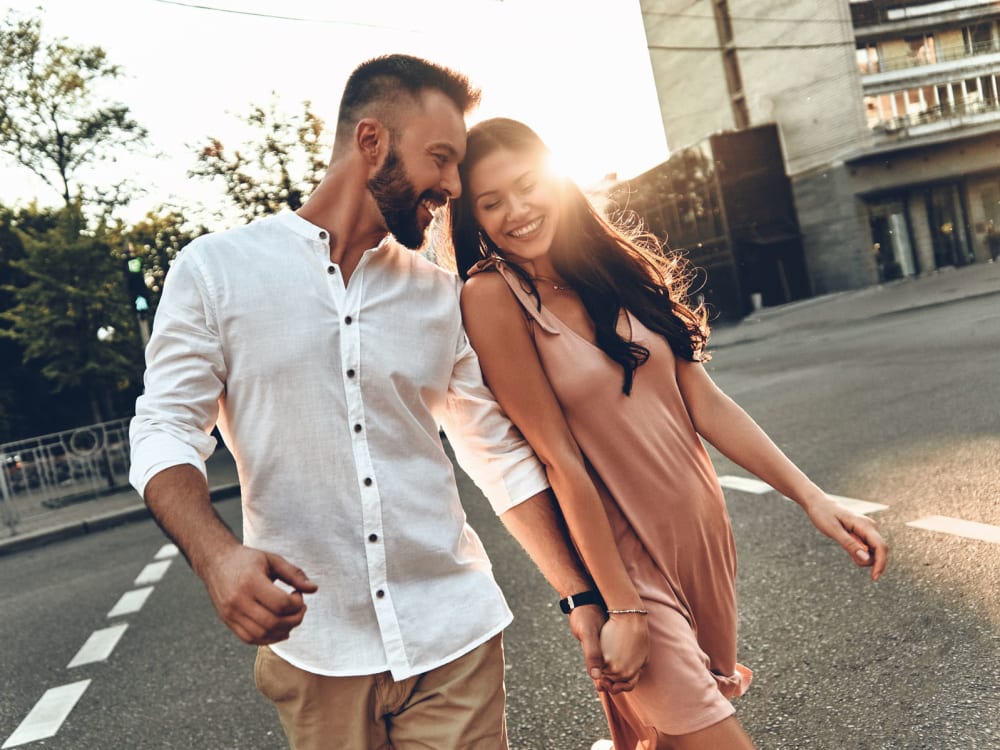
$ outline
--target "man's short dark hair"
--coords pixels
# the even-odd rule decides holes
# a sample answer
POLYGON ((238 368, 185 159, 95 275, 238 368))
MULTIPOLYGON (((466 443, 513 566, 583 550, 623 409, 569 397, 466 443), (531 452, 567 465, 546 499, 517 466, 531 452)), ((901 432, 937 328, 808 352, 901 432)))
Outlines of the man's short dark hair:
POLYGON ((393 113, 403 96, 415 101, 422 91, 430 89, 440 91, 453 101, 461 113, 466 114, 479 104, 481 91, 471 85, 466 75, 417 57, 399 54, 393 54, 373 58, 359 65, 348 78, 340 103, 337 126, 337 142, 349 140, 355 126, 364 116, 376 116, 390 127, 396 127, 397 123, 393 122, 393 113))

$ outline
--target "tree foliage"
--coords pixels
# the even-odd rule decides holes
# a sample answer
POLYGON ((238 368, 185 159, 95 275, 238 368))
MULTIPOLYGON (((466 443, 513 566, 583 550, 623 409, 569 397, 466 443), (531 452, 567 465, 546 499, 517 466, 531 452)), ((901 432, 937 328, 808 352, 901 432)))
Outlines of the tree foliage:
POLYGON ((122 266, 125 257, 107 243, 108 232, 102 225, 94 232, 85 230, 79 205, 59 210, 56 225, 39 230, 17 228, 23 248, 24 255, 8 263, 19 279, 1 287, 13 303, 0 313, 0 336, 14 341, 19 346, 24 364, 36 365, 55 393, 79 388, 90 396, 94 419, 110 418, 111 401, 116 393, 135 389, 141 368, 140 348, 136 324, 124 288, 122 266), (99 341, 97 333, 100 327, 112 327, 116 334, 110 341, 99 341))
POLYGON ((231 150, 217 138, 210 138, 208 144, 200 149, 196 166, 189 172, 191 176, 221 182, 229 198, 242 218, 248 221, 275 213, 285 208, 298 209, 323 176, 326 166, 327 149, 323 142, 323 121, 311 111, 309 102, 304 102, 302 114, 287 116, 280 111, 277 98, 273 97, 267 106, 253 105, 244 120, 254 136, 231 150))
POLYGON ((99 47, 76 47, 63 38, 50 41, 43 40, 40 19, 22 18, 10 10, 0 23, 0 151, 35 174, 60 195, 67 210, 77 202, 121 203, 124 195, 121 186, 92 186, 88 194, 76 180, 79 170, 116 157, 123 150, 129 150, 145 142, 146 130, 130 117, 128 106, 107 100, 101 93, 102 84, 121 75, 121 69, 108 61, 105 51, 99 47))
POLYGON ((119 226, 114 233, 121 238, 121 246, 127 248, 127 256, 140 259, 145 283, 149 291, 150 315, 155 311, 166 275, 172 262, 180 250, 197 236, 209 232, 205 227, 189 227, 185 218, 175 210, 149 211, 142 220, 129 227, 119 226))

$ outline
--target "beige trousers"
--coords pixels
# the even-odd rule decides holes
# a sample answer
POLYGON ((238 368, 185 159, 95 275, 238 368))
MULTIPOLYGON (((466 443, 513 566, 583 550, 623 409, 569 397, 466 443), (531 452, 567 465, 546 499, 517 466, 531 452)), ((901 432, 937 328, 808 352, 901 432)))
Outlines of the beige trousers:
POLYGON ((502 636, 498 635, 467 654, 437 669, 397 682, 387 672, 368 676, 332 677, 313 674, 290 665, 267 647, 259 647, 254 671, 257 690, 274 703, 292 750, 507 750, 502 636))

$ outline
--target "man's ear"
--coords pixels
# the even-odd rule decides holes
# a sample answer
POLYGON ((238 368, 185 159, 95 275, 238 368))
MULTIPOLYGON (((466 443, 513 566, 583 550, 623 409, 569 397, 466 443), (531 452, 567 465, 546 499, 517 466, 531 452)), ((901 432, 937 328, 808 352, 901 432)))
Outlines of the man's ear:
POLYGON ((365 118, 359 121, 355 129, 355 141, 359 151, 365 160, 372 166, 376 165, 381 159, 383 150, 388 146, 388 131, 379 121, 372 118, 365 118))

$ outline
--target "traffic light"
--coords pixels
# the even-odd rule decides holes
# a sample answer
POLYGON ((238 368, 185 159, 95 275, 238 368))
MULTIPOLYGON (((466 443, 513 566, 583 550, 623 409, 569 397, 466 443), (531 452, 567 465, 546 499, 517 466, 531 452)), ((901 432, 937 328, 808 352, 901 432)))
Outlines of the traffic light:
POLYGON ((141 313, 148 311, 149 307, 150 292, 146 284, 142 266, 142 258, 132 257, 126 260, 126 272, 127 290, 136 312, 141 313))

